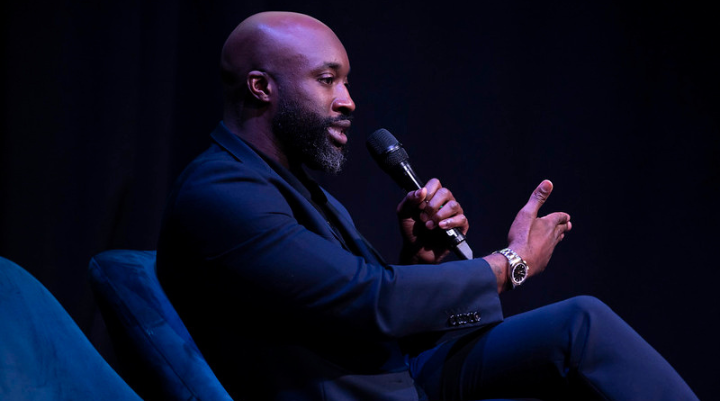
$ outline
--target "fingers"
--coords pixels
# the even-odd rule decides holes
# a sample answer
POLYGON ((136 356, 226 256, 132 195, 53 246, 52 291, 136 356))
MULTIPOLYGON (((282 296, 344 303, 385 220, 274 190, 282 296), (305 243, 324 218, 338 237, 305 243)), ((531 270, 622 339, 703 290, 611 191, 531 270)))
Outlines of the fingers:
POLYGON ((433 178, 422 188, 415 191, 410 191, 397 207, 397 212, 400 217, 406 218, 417 215, 419 208, 421 215, 421 220, 426 223, 430 218, 433 215, 450 199, 454 199, 451 193, 440 184, 439 180, 433 178))
POLYGON ((568 224, 570 221, 570 215, 566 213, 562 212, 557 212, 546 215, 544 218, 553 222, 554 224, 559 225, 568 224))
POLYGON ((455 199, 453 193, 442 186, 439 180, 433 178, 422 188, 418 190, 409 192, 397 207, 397 213, 400 219, 418 218, 427 228, 431 230, 437 227, 444 229, 458 228, 464 234, 468 231, 469 225, 467 219, 463 213, 463 209, 455 199))
POLYGON ((539 210, 541 206, 545 203, 553 189, 553 183, 549 180, 543 180, 533 192, 530 198, 525 206, 523 207, 522 212, 530 214, 532 217, 536 217, 539 210))
POLYGON ((427 195, 427 189, 423 188, 418 190, 409 192, 406 196, 400 203, 397 208, 397 213, 400 218, 411 218, 417 215, 417 211, 420 206, 424 203, 427 195))
POLYGON ((548 222, 552 227, 552 237, 558 242, 564 239, 565 233, 572 229, 572 224, 570 220, 570 215, 566 213, 561 212, 557 212, 548 215, 542 218, 548 222))
POLYGON ((420 214, 420 220, 425 223, 426 227, 431 230, 437 227, 444 229, 459 228, 461 232, 466 233, 469 226, 467 219, 463 213, 462 207, 455 199, 451 191, 441 185, 440 181, 436 179, 431 179, 426 185, 428 192, 425 201, 419 207, 423 210, 420 214))
POLYGON ((428 214, 433 214, 442 207, 446 203, 450 200, 455 200, 452 194, 448 189, 443 187, 438 179, 432 178, 424 187, 427 191, 425 202, 420 208, 428 214))
POLYGON ((455 201, 450 202, 437 213, 429 217, 425 217, 425 226, 431 230, 437 227, 444 229, 460 228, 462 233, 465 234, 468 227, 468 221, 466 217, 462 212, 462 210, 455 201), (450 206, 452 205, 457 205, 457 208, 450 206))

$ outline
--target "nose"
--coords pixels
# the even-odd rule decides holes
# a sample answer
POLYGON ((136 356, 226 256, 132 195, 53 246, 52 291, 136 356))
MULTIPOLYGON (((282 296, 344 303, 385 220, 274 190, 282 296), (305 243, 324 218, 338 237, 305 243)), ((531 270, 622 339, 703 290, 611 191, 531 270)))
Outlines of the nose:
POLYGON ((343 84, 338 87, 337 92, 332 104, 332 110, 344 114, 348 114, 352 113, 355 109, 355 104, 350 95, 347 86, 343 84))

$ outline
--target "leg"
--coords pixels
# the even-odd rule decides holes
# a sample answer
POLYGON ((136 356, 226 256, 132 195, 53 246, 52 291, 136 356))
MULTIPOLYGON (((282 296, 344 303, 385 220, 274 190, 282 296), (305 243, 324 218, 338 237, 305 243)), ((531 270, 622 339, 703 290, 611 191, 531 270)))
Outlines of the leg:
POLYGON ((696 396, 668 363, 632 329, 599 300, 591 297, 577 297, 509 318, 495 327, 473 333, 431 349, 411 359, 411 373, 419 385, 425 390, 430 400, 470 400, 488 398, 514 398, 531 397, 549 400, 577 399, 590 400, 697 400, 696 396))

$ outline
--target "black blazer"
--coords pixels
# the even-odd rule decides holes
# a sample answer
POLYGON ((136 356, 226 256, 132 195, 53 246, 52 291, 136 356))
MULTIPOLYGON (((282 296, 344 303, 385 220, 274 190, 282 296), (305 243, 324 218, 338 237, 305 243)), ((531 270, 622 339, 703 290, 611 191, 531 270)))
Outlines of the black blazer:
POLYGON ((158 275, 164 287, 217 376, 235 399, 310 400, 413 400, 418 398, 399 341, 423 333, 454 333, 460 328, 479 327, 503 320, 494 275, 485 260, 456 261, 437 265, 387 266, 358 232, 344 206, 314 183, 300 179, 272 161, 268 161, 220 124, 212 134, 213 144, 187 167, 179 178, 168 201, 158 246, 158 275))

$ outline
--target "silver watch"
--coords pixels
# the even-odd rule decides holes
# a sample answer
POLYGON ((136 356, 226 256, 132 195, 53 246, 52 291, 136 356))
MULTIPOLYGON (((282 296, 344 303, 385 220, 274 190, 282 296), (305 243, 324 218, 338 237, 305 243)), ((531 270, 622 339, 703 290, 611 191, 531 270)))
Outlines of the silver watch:
POLYGON ((506 248, 496 252, 501 254, 507 258, 510 266, 509 271, 509 277, 511 281, 514 288, 520 285, 527 279, 529 272, 529 268, 526 262, 515 252, 509 248, 506 248))

